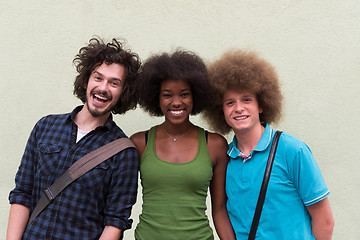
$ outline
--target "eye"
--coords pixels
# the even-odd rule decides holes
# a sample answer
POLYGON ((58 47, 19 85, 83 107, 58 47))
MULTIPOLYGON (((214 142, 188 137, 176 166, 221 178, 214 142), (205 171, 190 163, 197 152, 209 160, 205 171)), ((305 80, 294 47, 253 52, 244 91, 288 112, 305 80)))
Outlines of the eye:
POLYGON ((181 94, 181 97, 186 97, 190 96, 190 93, 189 92, 185 92, 181 94))
POLYGON ((224 104, 224 106, 232 106, 234 103, 234 101, 225 101, 224 104))
POLYGON ((120 82, 118 81, 112 81, 110 82, 111 86, 112 86, 116 87, 120 85, 120 82))
POLYGON ((167 99, 171 98, 171 94, 162 94, 162 97, 166 99, 167 99))
POLYGON ((94 79, 97 81, 101 81, 102 79, 102 78, 98 76, 94 76, 94 79))
POLYGON ((253 99, 251 98, 245 98, 244 97, 243 102, 248 103, 253 101, 253 99))

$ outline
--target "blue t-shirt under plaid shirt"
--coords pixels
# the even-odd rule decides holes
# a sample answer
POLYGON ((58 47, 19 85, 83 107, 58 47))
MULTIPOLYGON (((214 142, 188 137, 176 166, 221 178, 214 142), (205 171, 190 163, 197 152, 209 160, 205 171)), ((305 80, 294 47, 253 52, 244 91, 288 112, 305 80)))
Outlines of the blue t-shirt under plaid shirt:
MULTIPOLYGON (((22 239, 98 239, 106 225, 111 225, 124 230, 130 228, 132 222, 129 218, 132 207, 136 200, 139 162, 136 149, 129 148, 108 159, 72 183, 50 203, 47 207, 27 228, 22 239)), ((43 193, 44 189, 48 187, 77 160, 86 154, 112 141, 125 136, 123 132, 113 121, 111 115, 104 126, 99 127, 89 133, 76 143, 77 126, 72 119, 83 108, 79 106, 70 114, 52 115, 42 118, 35 126, 30 136, 15 179, 16 187, 10 192, 9 199, 11 204, 15 203, 30 207, 30 214, 43 193)))

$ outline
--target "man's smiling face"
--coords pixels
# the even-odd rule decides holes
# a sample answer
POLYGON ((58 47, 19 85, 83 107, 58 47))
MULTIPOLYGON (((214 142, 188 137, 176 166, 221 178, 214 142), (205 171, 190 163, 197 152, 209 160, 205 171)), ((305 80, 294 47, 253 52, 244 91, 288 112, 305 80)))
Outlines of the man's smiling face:
POLYGON ((88 110, 92 116, 97 117, 108 115, 119 100, 123 87, 125 79, 125 69, 122 65, 113 63, 109 65, 103 63, 94 69, 90 76, 88 83, 86 87, 86 100, 85 104, 88 110))

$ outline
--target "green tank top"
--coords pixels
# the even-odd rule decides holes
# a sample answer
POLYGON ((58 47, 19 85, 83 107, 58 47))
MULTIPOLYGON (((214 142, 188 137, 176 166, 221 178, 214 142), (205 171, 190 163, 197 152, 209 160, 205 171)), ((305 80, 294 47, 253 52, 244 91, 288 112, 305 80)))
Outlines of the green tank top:
POLYGON ((141 159, 140 170, 143 198, 142 212, 139 218, 139 223, 136 228, 135 233, 136 240, 214 240, 212 230, 210 227, 208 218, 205 213, 206 209, 206 201, 207 193, 213 173, 213 166, 208 151, 204 129, 198 127, 199 142, 197 154, 193 160, 185 163, 172 163, 161 160, 157 155, 155 151, 155 139, 156 127, 152 127, 149 132, 147 146, 141 159))

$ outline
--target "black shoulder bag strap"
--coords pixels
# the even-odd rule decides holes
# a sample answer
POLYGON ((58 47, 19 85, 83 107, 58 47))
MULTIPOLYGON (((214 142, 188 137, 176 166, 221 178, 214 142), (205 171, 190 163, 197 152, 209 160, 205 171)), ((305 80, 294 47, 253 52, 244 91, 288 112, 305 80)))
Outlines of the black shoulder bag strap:
POLYGON ((101 163, 116 154, 127 148, 131 147, 136 148, 129 138, 120 138, 109 143, 85 155, 70 166, 70 168, 62 175, 49 187, 45 189, 39 201, 35 207, 30 217, 27 226, 46 208, 49 203, 70 184, 77 179, 101 163))
POLYGON ((258 226, 262 209, 263 207, 264 202, 267 189, 270 176, 275 155, 279 139, 282 132, 280 131, 276 131, 271 147, 265 172, 262 184, 260 191, 258 200, 256 208, 249 235, 248 240, 254 240, 258 226))

